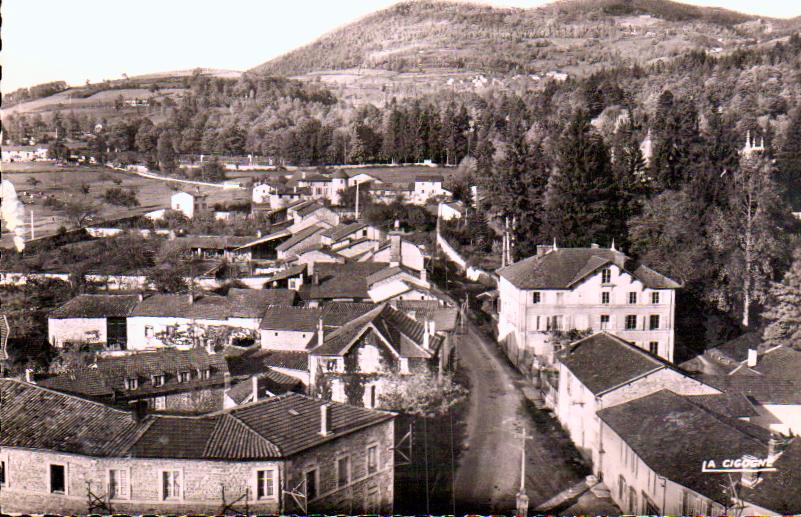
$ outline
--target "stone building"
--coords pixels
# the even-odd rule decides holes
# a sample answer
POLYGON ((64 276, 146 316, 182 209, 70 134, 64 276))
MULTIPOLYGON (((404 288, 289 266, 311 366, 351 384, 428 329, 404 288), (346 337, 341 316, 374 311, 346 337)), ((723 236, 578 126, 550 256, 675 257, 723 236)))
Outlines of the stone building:
POLYGON ((11 379, 0 379, 0 420, 0 467, 2 487, 0 503, 3 512, 75 514, 110 513, 146 514, 307 513, 335 511, 350 513, 392 513, 394 473, 394 414, 316 400, 292 393, 205 416, 187 417, 137 414, 11 379))
POLYGON ((499 288, 498 339, 513 363, 523 370, 545 367, 553 364, 557 347, 550 341, 554 331, 582 330, 608 331, 669 361, 673 361, 674 335, 675 290, 681 287, 678 283, 635 261, 615 249, 589 248, 558 248, 554 246, 540 246, 536 255, 498 270, 499 288))
POLYGON ((110 351, 119 351, 126 350, 128 346, 127 319, 135 308, 142 300, 141 295, 82 294, 70 300, 62 306, 50 312, 48 316, 48 341, 57 348, 70 344, 97 344, 110 351))

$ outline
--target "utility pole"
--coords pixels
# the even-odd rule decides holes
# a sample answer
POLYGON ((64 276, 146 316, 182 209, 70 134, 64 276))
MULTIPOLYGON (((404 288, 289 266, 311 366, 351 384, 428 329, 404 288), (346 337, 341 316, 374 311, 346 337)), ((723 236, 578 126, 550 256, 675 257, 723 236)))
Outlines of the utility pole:
POLYGON ((529 497, 525 494, 526 448, 526 440, 534 437, 528 434, 524 427, 521 437, 521 470, 519 491, 516 495, 516 516, 528 516, 529 497))
POLYGON ((357 179, 356 186, 356 190, 355 211, 355 217, 357 221, 359 218, 359 199, 360 187, 360 183, 357 179))

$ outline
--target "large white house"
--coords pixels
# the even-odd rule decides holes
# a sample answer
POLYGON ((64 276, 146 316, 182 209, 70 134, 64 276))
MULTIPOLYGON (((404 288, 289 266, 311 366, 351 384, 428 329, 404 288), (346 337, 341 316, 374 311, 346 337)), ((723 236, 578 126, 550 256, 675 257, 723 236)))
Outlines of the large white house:
POLYGON ((512 361, 523 369, 547 366, 553 363, 556 347, 550 340, 553 331, 567 331, 573 329, 605 330, 669 361, 673 361, 674 333, 675 290, 680 287, 678 283, 635 261, 615 249, 589 248, 563 248, 539 246, 537 255, 498 270, 499 279, 499 303, 498 338, 512 361))

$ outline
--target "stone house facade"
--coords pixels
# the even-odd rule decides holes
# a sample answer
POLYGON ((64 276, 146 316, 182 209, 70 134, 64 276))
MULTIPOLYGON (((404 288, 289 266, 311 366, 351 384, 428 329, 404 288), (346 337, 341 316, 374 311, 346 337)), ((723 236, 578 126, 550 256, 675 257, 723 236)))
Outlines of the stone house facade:
POLYGON ((0 493, 0 508, 5 512, 76 514, 124 512, 130 514, 308 513, 352 508, 354 513, 388 513, 392 511, 394 474, 394 415, 310 399, 301 395, 289 394, 204 417, 137 416, 133 414, 17 381, 3 379, 0 384, 6 402, 0 410, 5 425, 0 434, 0 455, 4 484, 0 493), (35 433, 26 428, 25 423, 51 413, 54 425, 35 433))

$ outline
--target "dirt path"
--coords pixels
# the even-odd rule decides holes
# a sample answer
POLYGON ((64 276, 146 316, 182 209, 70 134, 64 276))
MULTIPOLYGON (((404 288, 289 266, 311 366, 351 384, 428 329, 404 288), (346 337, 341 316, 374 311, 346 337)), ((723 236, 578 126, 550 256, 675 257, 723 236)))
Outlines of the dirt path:
POLYGON ((585 473, 564 454, 563 443, 552 419, 545 413, 531 414, 525 407, 524 398, 520 389, 524 384, 520 374, 507 363, 494 343, 487 341, 471 323, 459 350, 460 366, 467 370, 471 385, 471 396, 467 427, 466 449, 462 454, 455 482, 457 514, 472 513, 507 513, 515 508, 515 495, 519 488, 521 439, 523 429, 530 437, 526 443, 526 491, 530 499, 530 509, 580 480, 585 473))

